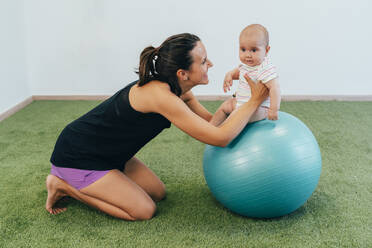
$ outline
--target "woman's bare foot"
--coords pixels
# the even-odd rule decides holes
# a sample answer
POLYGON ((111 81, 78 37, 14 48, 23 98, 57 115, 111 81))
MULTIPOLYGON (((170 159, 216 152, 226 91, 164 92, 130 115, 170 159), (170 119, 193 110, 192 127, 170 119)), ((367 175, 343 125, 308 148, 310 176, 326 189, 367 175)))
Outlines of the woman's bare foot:
POLYGON ((63 192, 62 187, 64 183, 62 180, 57 177, 53 175, 48 175, 47 179, 46 180, 46 185, 48 193, 48 195, 46 203, 46 210, 51 214, 58 214, 67 210, 67 208, 65 207, 57 207, 56 204, 59 200, 65 196, 68 196, 63 192))

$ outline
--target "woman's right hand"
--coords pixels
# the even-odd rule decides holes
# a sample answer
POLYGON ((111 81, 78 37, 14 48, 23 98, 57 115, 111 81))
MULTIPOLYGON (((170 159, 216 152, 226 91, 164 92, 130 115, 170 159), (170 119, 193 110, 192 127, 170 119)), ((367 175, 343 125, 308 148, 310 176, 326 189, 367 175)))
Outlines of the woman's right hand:
POLYGON ((262 103, 269 95, 269 91, 267 87, 260 81, 256 83, 247 75, 247 72, 244 76, 248 83, 250 87, 251 91, 251 99, 260 102, 258 103, 262 103))

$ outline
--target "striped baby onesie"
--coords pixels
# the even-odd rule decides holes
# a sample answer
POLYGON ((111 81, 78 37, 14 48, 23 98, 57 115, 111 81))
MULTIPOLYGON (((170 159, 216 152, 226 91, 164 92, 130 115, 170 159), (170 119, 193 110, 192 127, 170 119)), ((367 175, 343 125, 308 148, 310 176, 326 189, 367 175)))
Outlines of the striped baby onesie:
MULTIPOLYGON (((265 57, 263 61, 260 65, 254 66, 252 67, 245 64, 239 64, 239 83, 236 94, 237 102, 237 107, 241 106, 244 103, 248 101, 251 96, 250 88, 244 76, 245 73, 248 73, 248 76, 255 82, 262 80, 262 83, 266 83, 273 79, 278 77, 275 66, 271 63, 268 57, 265 57)), ((261 105, 261 106, 270 108, 270 101, 269 96, 261 105)))

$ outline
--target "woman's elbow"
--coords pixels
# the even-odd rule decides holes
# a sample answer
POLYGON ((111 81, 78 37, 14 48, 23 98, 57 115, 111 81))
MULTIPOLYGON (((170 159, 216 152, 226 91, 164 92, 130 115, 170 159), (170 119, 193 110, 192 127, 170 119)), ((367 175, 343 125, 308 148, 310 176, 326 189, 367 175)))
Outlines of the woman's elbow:
POLYGON ((220 147, 226 147, 230 142, 232 140, 227 137, 220 137, 220 139, 217 139, 212 145, 220 147))
POLYGON ((208 133, 205 137, 204 135, 204 140, 200 140, 207 144, 214 146, 222 147, 226 147, 233 139, 234 137, 231 133, 224 130, 220 127, 214 127, 214 131, 216 131, 212 133, 208 133))
POLYGON ((230 142, 224 142, 226 143, 221 143, 216 146, 223 148, 226 147, 229 143, 230 142))

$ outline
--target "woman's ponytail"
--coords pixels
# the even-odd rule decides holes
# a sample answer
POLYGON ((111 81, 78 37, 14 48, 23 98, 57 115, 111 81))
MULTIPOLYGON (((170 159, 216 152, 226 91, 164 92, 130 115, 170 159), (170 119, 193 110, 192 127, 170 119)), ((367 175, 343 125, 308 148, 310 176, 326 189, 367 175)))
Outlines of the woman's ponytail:
POLYGON ((150 47, 147 47, 141 52, 140 57, 140 61, 139 68, 137 73, 139 74, 139 83, 138 81, 139 86, 142 86, 148 82, 155 79, 156 70, 155 69, 154 60, 156 55, 157 49, 152 46, 148 46, 150 47))

